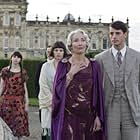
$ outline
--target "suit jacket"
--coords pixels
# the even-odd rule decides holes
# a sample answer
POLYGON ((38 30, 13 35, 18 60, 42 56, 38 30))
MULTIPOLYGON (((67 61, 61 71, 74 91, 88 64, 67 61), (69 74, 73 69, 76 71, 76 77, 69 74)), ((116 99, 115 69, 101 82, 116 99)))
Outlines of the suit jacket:
MULTIPOLYGON (((125 89, 128 100, 130 105, 130 109, 132 113, 132 115, 136 125, 140 125, 140 53, 132 49, 127 47, 126 53, 126 57, 125 74, 125 89)), ((103 86, 105 93, 105 103, 106 111, 108 110, 108 106, 111 102, 112 101, 115 87, 114 80, 114 73, 113 64, 111 48, 95 56, 95 58, 99 63, 101 68, 103 81, 103 86)))
POLYGON ((44 61, 40 63, 37 65, 35 76, 35 88, 36 96, 38 99, 39 90, 40 92, 39 79, 42 66, 46 61, 44 61))

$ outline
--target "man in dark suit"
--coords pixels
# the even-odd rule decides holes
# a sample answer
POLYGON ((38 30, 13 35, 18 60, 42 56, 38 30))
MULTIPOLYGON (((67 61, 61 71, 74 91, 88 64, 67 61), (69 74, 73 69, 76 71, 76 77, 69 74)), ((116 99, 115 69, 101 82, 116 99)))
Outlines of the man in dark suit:
POLYGON ((99 63, 101 68, 104 88, 105 94, 105 105, 107 114, 108 140, 139 140, 139 136, 140 114, 140 53, 128 47, 125 43, 127 37, 128 29, 125 23, 124 23, 120 21, 115 21, 110 25, 109 30, 109 34, 112 45, 113 46, 109 49, 97 55, 95 58, 99 63))

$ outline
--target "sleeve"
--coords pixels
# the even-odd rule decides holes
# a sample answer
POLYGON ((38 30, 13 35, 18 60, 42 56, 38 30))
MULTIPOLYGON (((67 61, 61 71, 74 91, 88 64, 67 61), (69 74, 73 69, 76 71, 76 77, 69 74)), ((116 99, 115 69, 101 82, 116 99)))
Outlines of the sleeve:
POLYGON ((51 136, 53 140, 61 140, 62 126, 63 128, 64 114, 65 101, 66 87, 66 65, 60 62, 59 63, 57 67, 54 83, 53 90, 52 108, 52 118, 51 131, 52 129, 51 134, 51 136))
POLYGON ((8 68, 6 68, 8 67, 4 68, 0 71, 0 79, 1 77, 4 81, 7 76, 8 74, 8 70, 7 72, 8 68))
POLYGON ((7 68, 3 68, 0 72, 0 97, 2 95, 5 90, 6 80, 7 75, 8 73, 7 68))
POLYGON ((103 78, 103 73, 104 69, 101 56, 99 54, 95 56, 95 60, 99 65, 100 72, 99 72, 101 76, 102 80, 103 78))
POLYGON ((39 105, 40 109, 43 108, 49 108, 50 109, 52 102, 52 93, 50 92, 52 92, 48 84, 47 76, 48 72, 47 74, 47 68, 45 64, 44 63, 41 69, 39 81, 40 89, 38 97, 39 101, 39 105))
POLYGON ((59 63, 57 67, 55 78, 54 80, 53 91, 52 107, 52 117, 54 118, 59 114, 61 106, 62 108, 64 107, 64 103, 63 103, 65 99, 64 95, 65 97, 66 83, 66 68, 65 64, 64 64, 60 62, 59 63))
POLYGON ((5 85, 4 87, 4 82, 2 78, 0 76, 0 96, 1 96, 5 88, 4 89, 5 85))
POLYGON ((101 77, 101 73, 99 65, 98 64, 97 78, 97 106, 98 108, 97 112, 101 120, 104 121, 105 117, 104 115, 106 114, 104 114, 105 112, 104 97, 103 86, 102 78, 101 77))
POLYGON ((97 64, 97 60, 94 65, 94 74, 96 74, 96 76, 94 78, 94 84, 95 82, 94 87, 94 91, 95 93, 93 97, 93 103, 95 107, 96 113, 98 116, 100 120, 102 125, 102 129, 105 135, 107 134, 106 131, 107 133, 106 128, 106 123, 105 108, 105 103, 104 105, 105 100, 103 88, 103 84, 101 76, 100 68, 98 62, 97 64))

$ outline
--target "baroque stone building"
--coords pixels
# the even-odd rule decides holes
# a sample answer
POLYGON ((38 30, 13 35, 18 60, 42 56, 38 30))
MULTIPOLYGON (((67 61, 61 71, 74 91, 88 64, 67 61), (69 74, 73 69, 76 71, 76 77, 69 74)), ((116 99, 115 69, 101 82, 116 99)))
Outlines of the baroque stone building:
MULTIPOLYGON (((47 15, 46 20, 47 21, 39 21, 37 16, 35 21, 30 21, 26 20, 27 8, 28 5, 27 0, 0 0, 0 57, 3 58, 9 58, 9 57, 11 53, 12 52, 16 50, 20 50, 24 56, 26 58, 30 58, 28 59, 43 57, 45 53, 45 51, 48 45, 52 45, 55 41, 60 40, 66 43, 66 38, 70 31, 74 30, 79 28, 85 30, 86 32, 89 36, 91 40, 90 44, 91 42, 90 50, 94 51, 99 50, 103 50, 107 49, 110 45, 108 34, 108 28, 110 23, 102 23, 100 18, 98 22, 95 22, 97 23, 91 21, 90 17, 89 16, 88 22, 85 22, 81 21, 80 16, 77 20, 69 13, 64 17, 63 21, 59 21, 59 17, 57 17, 57 21, 49 21, 49 17, 47 15)), ((127 18, 127 23, 125 24, 128 24, 128 20, 127 18)), ((112 18, 111 23, 113 20, 112 18)))

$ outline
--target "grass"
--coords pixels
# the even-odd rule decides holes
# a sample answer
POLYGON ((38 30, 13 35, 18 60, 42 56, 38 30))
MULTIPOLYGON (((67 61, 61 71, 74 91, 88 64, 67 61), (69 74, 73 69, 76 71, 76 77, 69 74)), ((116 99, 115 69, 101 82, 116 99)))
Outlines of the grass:
POLYGON ((39 103, 37 98, 29 98, 29 106, 39 106, 39 103))

